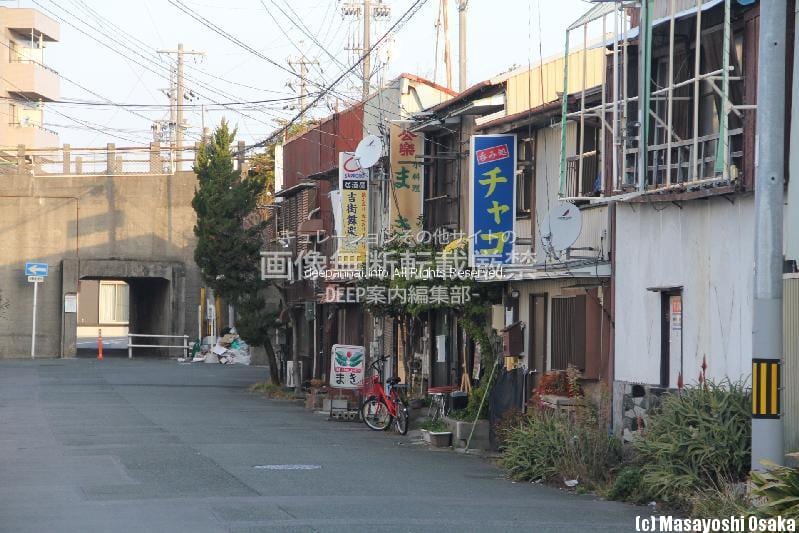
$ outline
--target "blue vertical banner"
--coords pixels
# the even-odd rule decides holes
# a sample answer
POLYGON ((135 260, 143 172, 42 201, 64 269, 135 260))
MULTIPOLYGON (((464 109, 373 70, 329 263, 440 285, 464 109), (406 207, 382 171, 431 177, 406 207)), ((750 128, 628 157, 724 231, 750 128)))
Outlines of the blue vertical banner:
POLYGON ((512 263, 515 238, 514 232, 517 160, 516 155, 516 134, 505 135, 474 135, 471 139, 470 192, 470 236, 469 257, 471 266, 512 263))

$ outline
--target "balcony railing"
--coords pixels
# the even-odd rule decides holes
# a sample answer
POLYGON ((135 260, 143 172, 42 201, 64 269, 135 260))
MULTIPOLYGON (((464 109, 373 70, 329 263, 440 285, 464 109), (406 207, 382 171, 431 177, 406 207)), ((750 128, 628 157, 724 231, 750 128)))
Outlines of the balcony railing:
POLYGON ((567 168, 565 196, 569 198, 599 196, 600 192, 600 173, 598 152, 592 151, 567 158, 567 168), (582 158, 582 172, 580 168, 580 162, 582 158))
MULTIPOLYGON (((645 189, 652 190, 673 187, 683 188, 724 179, 722 175, 716 172, 717 153, 720 136, 716 133, 693 139, 674 141, 670 144, 649 145, 645 189), (666 157, 671 149, 670 159, 666 157)), ((729 180, 735 180, 741 172, 743 159, 743 128, 728 131, 728 160, 730 165, 729 180)), ((627 148, 621 188, 638 186, 638 160, 639 154, 637 148, 627 148)))

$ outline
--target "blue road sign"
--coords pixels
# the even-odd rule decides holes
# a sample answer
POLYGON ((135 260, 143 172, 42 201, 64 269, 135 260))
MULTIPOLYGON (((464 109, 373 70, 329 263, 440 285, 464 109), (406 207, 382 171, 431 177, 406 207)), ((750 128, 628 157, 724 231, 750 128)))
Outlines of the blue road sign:
POLYGON ((46 263, 29 263, 31 262, 25 264, 25 276, 37 276, 44 277, 48 276, 49 269, 49 265, 46 263))

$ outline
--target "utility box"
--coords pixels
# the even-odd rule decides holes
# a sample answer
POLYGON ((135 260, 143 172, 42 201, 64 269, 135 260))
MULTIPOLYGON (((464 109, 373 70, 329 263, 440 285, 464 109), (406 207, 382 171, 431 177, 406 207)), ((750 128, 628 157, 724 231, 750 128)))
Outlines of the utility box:
POLYGON ((500 331, 504 328, 505 324, 504 306, 501 304, 497 304, 491 306, 492 315, 491 326, 495 331, 500 331))
POLYGON ((524 331, 523 322, 519 321, 506 327, 501 330, 502 335, 503 355, 507 357, 521 355, 524 351, 524 331))

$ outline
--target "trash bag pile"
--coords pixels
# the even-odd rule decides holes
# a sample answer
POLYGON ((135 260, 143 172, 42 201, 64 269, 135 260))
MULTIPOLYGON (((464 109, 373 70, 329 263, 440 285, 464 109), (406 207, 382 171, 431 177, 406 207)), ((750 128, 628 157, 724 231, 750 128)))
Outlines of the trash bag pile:
POLYGON ((211 346, 210 340, 213 338, 207 337, 203 340, 203 344, 193 351, 192 355, 191 362, 198 362, 228 364, 237 364, 250 365, 251 358, 249 347, 245 341, 237 334, 235 328, 227 328, 223 329, 223 336, 219 337, 215 345, 211 346))

